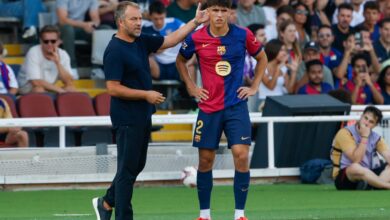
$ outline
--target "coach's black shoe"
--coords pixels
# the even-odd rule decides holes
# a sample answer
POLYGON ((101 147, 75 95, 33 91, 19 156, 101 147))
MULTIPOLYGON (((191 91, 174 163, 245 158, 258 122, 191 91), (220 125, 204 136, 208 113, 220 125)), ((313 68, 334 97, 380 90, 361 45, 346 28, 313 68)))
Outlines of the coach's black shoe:
POLYGON ((103 199, 98 197, 94 198, 93 198, 92 202, 93 206, 94 209, 97 217, 97 220, 111 220, 112 210, 106 210, 103 205, 103 199))
POLYGON ((358 190, 372 190, 373 188, 373 187, 369 185, 366 181, 362 180, 358 182, 356 188, 358 190))

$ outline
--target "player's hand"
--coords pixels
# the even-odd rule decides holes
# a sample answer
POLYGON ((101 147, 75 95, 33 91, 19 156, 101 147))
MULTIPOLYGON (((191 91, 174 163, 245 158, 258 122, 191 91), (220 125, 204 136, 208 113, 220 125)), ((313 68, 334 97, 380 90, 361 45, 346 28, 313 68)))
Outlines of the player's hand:
POLYGON ((198 4, 198 6, 196 11, 195 20, 200 24, 207 22, 209 20, 209 16, 207 10, 201 10, 201 7, 202 5, 200 1, 198 4))
POLYGON ((189 87, 187 88, 189 95, 195 98, 201 102, 206 101, 209 97, 209 92, 205 89, 204 89, 196 86, 191 88, 189 87))
POLYGON ((250 96, 252 96, 256 94, 257 90, 250 87, 241 87, 237 90, 238 96, 238 98, 242 99, 246 99, 250 96))
POLYGON ((156 91, 154 91, 150 90, 152 91, 147 91, 146 100, 148 102, 151 104, 160 104, 164 102, 166 98, 163 95, 163 94, 156 91))

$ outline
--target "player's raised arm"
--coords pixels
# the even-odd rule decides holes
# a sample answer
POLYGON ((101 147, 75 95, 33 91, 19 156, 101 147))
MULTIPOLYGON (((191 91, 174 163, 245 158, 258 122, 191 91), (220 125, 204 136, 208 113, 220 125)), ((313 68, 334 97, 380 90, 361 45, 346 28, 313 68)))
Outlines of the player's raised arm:
POLYGON ((165 49, 174 46, 180 42, 191 32, 198 26, 203 23, 209 20, 209 18, 208 14, 206 10, 201 10, 201 3, 198 3, 198 5, 195 18, 190 21, 185 25, 171 34, 165 37, 164 42, 160 48, 161 49, 165 49))

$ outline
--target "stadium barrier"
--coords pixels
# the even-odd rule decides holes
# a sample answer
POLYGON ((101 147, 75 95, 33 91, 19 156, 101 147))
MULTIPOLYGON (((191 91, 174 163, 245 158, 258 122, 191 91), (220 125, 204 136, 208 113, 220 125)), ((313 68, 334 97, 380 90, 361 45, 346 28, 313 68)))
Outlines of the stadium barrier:
MULTIPOLYGON (((111 125, 110 117, 104 116, 99 116, 97 117, 69 117, 47 118, 26 118, 4 119, 0 120, 0 127, 59 127, 60 148, 10 149, 0 150, 5 153, 0 154, 0 184, 74 183, 83 183, 110 182, 115 174, 115 166, 116 156, 115 147, 111 145, 111 151, 115 152, 107 155, 95 155, 95 147, 65 148, 65 128, 69 126, 107 126, 111 125), (84 164, 80 164, 70 161, 61 156, 53 159, 47 159, 35 157, 18 161, 12 161, 7 158, 7 152, 16 151, 21 152, 30 150, 60 152, 66 152, 70 150, 78 151, 77 155, 79 160, 91 164, 92 170, 84 170, 84 164), (16 169, 13 169, 18 162, 26 172, 22 173, 16 169), (59 160, 65 163, 66 168, 61 168, 63 165, 55 165, 59 160), (97 163, 103 160, 103 165, 97 163)), ((274 133, 273 129, 275 123, 314 122, 349 121, 358 120, 361 112, 365 106, 353 106, 351 115, 345 116, 313 116, 279 117, 262 117, 260 113, 250 113, 251 123, 267 123, 268 133, 268 168, 264 169, 251 169, 251 173, 252 177, 265 177, 298 176, 299 172, 298 168, 285 168, 275 167, 274 138, 274 133)), ((146 166, 145 170, 137 180, 140 181, 153 181, 176 180, 180 180, 180 172, 184 165, 189 161, 194 165, 194 156, 197 152, 192 150, 186 154, 182 155, 176 151, 175 159, 179 158, 182 163, 173 162, 171 157, 165 157, 166 162, 174 166, 169 169, 161 166, 162 162, 163 154, 153 154, 153 150, 148 156, 148 161, 158 160, 154 168, 150 164, 146 166)), ((173 115, 153 115, 152 119, 152 123, 156 125, 169 124, 194 124, 196 120, 196 114, 175 114, 173 115)), ((216 167, 214 174, 214 178, 232 178, 234 174, 233 170, 221 166, 221 168, 216 167)), ((390 119, 390 106, 379 106, 384 112, 384 119, 390 119)), ((230 154, 217 155, 223 160, 232 161, 230 154)))

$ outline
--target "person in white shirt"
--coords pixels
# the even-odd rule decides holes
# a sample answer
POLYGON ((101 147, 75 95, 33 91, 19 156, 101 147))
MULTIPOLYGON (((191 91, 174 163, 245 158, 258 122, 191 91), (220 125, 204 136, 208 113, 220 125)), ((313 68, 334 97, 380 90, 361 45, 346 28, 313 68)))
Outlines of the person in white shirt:
POLYGON ((4 49, 3 45, 0 41, 0 76, 1 74, 0 81, 0 94, 5 94, 7 93, 15 95, 18 91, 18 85, 13 69, 8 65, 4 62, 3 57, 7 54, 6 49, 4 49))
POLYGON ((60 43, 60 30, 55 26, 48 25, 43 28, 40 33, 40 44, 32 47, 27 53, 18 76, 18 81, 20 85, 20 93, 24 94, 32 92, 47 92, 62 93, 68 91, 75 91, 73 84, 73 80, 71 73, 70 57, 66 52, 58 47, 60 43), (57 80, 61 80, 64 86, 60 87, 55 85, 57 80))

